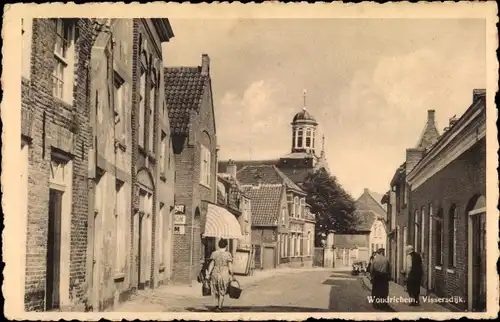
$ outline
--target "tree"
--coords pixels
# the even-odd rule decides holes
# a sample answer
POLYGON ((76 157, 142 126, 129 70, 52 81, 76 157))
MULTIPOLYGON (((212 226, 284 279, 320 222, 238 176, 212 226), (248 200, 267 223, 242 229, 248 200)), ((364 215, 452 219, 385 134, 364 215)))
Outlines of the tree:
MULTIPOLYGON (((322 168, 314 173, 310 173, 303 184, 303 189, 307 194, 306 201, 311 207, 311 212, 316 214, 316 234, 318 237, 323 233, 327 234, 331 232, 337 232, 346 233, 354 230, 360 220, 354 215, 355 207, 355 203, 353 198, 342 187, 337 181, 336 177, 332 176, 322 168)), ((320 237, 315 239, 319 241, 320 237)))

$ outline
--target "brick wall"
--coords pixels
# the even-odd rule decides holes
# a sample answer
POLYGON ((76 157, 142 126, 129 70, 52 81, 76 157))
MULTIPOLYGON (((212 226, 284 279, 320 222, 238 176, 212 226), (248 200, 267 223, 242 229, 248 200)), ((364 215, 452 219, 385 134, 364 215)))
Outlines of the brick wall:
POLYGON ((209 80, 206 85, 199 112, 191 112, 189 131, 188 136, 173 136, 173 143, 176 151, 175 160, 175 171, 176 175, 175 192, 175 205, 185 205, 186 213, 186 231, 184 235, 174 235, 174 259, 172 277, 174 282, 185 283, 195 279, 200 269, 200 264, 204 257, 200 235, 202 231, 205 213, 201 209, 201 201, 216 202, 217 142, 212 101, 211 84, 209 80), (211 183, 209 188, 200 183, 200 176, 201 156, 200 147, 201 143, 211 151, 211 183))
MULTIPOLYGON (((433 208, 433 215, 437 214, 439 209, 443 208, 443 228, 444 232, 443 261, 442 270, 435 270, 436 242, 432 246, 433 262, 432 266, 435 279, 435 292, 439 295, 444 296, 457 295, 467 300, 468 235, 468 205, 472 198, 478 195, 486 196, 486 142, 485 137, 473 146, 411 193, 411 199, 412 215, 415 209, 419 210, 424 207, 427 219, 425 236, 428 236, 429 223, 428 219, 429 203, 433 208), (450 229, 448 218, 448 212, 452 204, 456 204, 457 218, 457 264, 454 268, 448 261, 448 250, 452 247, 449 243, 448 236, 450 229), (455 272, 448 272, 446 268, 451 268, 455 272)), ((428 260, 429 256, 424 251, 424 267, 427 274, 428 260)), ((413 240, 413 229, 409 229, 409 239, 413 240)), ((467 309, 467 303, 461 303, 460 308, 467 309)), ((428 238, 425 242, 425 250, 429 247, 428 238)), ((433 240, 436 241, 434 224, 433 240)))
POLYGON ((56 38, 54 19, 33 19, 33 31, 30 81, 23 81, 22 102, 23 107, 29 109, 32 115, 29 160, 29 181, 28 216, 26 261, 25 307, 27 311, 41 311, 45 309, 45 289, 48 219, 49 183, 49 173, 52 147, 63 148, 70 158, 73 166, 72 185, 72 194, 69 281, 64 281, 63 285, 69 285, 70 290, 63 290, 65 294, 69 294, 69 299, 63 299, 64 310, 77 307, 85 300, 87 227, 87 212, 88 208, 87 189, 88 149, 90 145, 89 110, 87 91, 88 81, 88 71, 85 63, 89 61, 92 42, 92 31, 88 19, 79 19, 75 21, 76 27, 79 31, 75 46, 75 55, 73 97, 73 103, 64 103, 53 97, 52 90, 52 75, 55 61, 54 48, 56 38), (69 133, 73 133, 74 139, 63 147, 57 144, 63 141, 60 133, 69 133))
MULTIPOLYGON (((151 235, 140 237, 147 238, 149 252, 151 261, 146 263, 148 269, 144 286, 156 287, 159 283, 159 265, 160 255, 157 249, 159 241, 157 240, 159 203, 159 163, 159 131, 161 123, 160 112, 163 107, 163 84, 161 80, 163 76, 163 67, 160 41, 149 20, 133 19, 132 82, 132 114, 131 121, 133 125, 132 130, 132 181, 133 185, 132 192, 133 211, 135 217, 139 208, 139 199, 138 176, 143 170, 153 180, 153 194, 152 226, 151 235), (146 112, 144 126, 139 128, 140 81, 141 76, 141 63, 143 63, 146 70, 144 111, 146 112), (149 144, 149 126, 152 121, 154 125, 152 145, 149 144), (139 147, 139 129, 144 132, 144 148, 139 147), (150 99, 155 101, 153 114, 148 113, 150 106, 150 99), (157 88, 153 96, 149 95, 154 81, 157 88)), ((138 275, 140 257, 145 255, 145 249, 143 254, 139 254, 137 247, 131 247, 131 275, 138 275)), ((137 240, 138 231, 135 225, 139 221, 132 222, 130 227, 132 238, 137 240)), ((136 277, 132 277, 132 288, 143 287, 142 283, 136 277)), ((167 209, 171 206, 166 204, 167 209)))

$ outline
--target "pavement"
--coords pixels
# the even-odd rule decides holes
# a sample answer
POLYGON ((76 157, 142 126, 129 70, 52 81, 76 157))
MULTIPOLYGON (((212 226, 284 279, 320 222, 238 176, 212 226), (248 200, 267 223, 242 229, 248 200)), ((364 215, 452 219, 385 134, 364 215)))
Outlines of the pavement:
MULTIPOLYGON (((350 272, 332 269, 316 268, 281 268, 272 270, 258 271, 252 276, 241 276, 237 277, 243 290, 240 299, 232 299, 226 298, 224 305, 224 312, 377 312, 368 301, 369 292, 363 287, 363 283, 360 276, 351 276, 350 272)), ((214 296, 202 297, 201 292, 201 284, 195 283, 192 287, 181 285, 167 285, 151 290, 141 291, 128 301, 113 309, 116 312, 210 312, 215 307, 215 300, 214 296)))
MULTIPOLYGON (((450 312, 453 311, 439 304, 426 301, 424 299, 430 299, 434 300, 438 298, 434 295, 430 294, 429 295, 421 296, 420 302, 421 306, 409 306, 405 300, 409 299, 408 293, 404 289, 404 287, 398 284, 393 282, 389 282, 389 299, 397 299, 393 301, 390 301, 389 305, 391 309, 397 312, 450 312)), ((370 281, 367 276, 363 275, 361 278, 365 287, 371 292, 372 286, 370 281)))

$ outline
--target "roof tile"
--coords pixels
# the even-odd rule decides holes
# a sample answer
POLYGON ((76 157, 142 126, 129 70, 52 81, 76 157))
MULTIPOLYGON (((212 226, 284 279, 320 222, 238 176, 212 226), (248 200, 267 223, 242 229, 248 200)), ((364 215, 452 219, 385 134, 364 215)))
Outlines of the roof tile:
POLYGON ((188 126, 190 121, 190 114, 191 110, 198 111, 200 104, 207 83, 208 75, 201 74, 201 67, 167 67, 165 70, 165 98, 169 114, 170 125, 172 133, 181 134, 186 134, 188 130, 188 126))
POLYGON ((281 195, 283 186, 279 184, 264 184, 256 186, 244 186, 243 189, 244 193, 251 199, 252 222, 252 226, 276 226, 279 214, 279 210, 281 205, 281 195))

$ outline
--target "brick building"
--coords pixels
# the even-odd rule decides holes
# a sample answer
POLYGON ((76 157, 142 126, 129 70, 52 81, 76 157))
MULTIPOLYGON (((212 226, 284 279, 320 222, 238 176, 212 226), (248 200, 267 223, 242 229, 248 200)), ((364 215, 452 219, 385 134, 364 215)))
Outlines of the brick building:
POLYGON ((425 271, 423 286, 439 296, 459 296, 466 301, 456 305, 461 309, 472 311, 484 311, 486 307, 486 144, 486 90, 474 90, 472 104, 459 119, 453 118, 438 141, 421 153, 410 159, 413 163, 406 176, 410 189, 408 243, 413 245, 417 251, 423 254, 425 271))
POLYGON ((250 197, 245 194, 241 185, 237 179, 236 172, 236 165, 230 162, 226 173, 218 173, 217 204, 230 209, 236 216, 240 225, 242 237, 233 246, 233 252, 237 249, 251 249, 252 244, 251 241, 251 230, 252 222, 251 201, 250 197))
POLYGON ((216 204, 217 162, 217 143, 216 130, 210 73, 210 58, 204 53, 201 66, 165 68, 165 97, 169 116, 175 160, 175 172, 176 176, 175 189, 176 220, 174 240, 174 258, 172 278, 174 282, 191 283, 196 277, 205 258, 204 249, 201 238, 203 232, 206 213, 208 209, 208 203, 216 204))
POLYGON ((274 165, 261 165, 259 166, 246 166, 236 172, 238 180, 243 186, 250 187, 248 194, 254 204, 255 212, 259 212, 261 223, 256 219, 253 224, 252 243, 263 248, 263 268, 270 268, 279 265, 286 265, 295 267, 312 266, 312 254, 311 249, 314 244, 314 230, 310 230, 310 223, 316 221, 310 212, 310 208, 305 202, 306 193, 274 165), (278 194, 278 188, 271 189, 275 198, 270 198, 267 194, 261 195, 265 190, 252 189, 262 184, 269 185, 278 185, 284 187, 285 201, 285 207, 283 207, 283 196, 278 194), (273 230, 273 236, 264 236, 273 230), (264 211, 260 211, 258 205, 262 205, 264 211), (271 245, 275 246, 271 257, 271 245))
POLYGON ((89 238, 87 263, 88 267, 89 293, 92 309, 100 311, 126 299, 136 290, 155 286, 169 278, 170 262, 172 258, 171 221, 170 210, 173 206, 173 171, 172 150, 169 143, 169 124, 163 97, 163 70, 161 43, 169 41, 173 35, 168 19, 104 19, 95 23, 97 33, 90 62, 91 74, 90 106, 93 143, 89 153, 93 161, 89 171, 91 182, 89 201, 89 238))
POLYGON ((21 253, 26 259, 21 268, 22 287, 24 291, 24 303, 26 311, 83 310, 85 301, 87 232, 88 216, 88 184, 87 179, 89 159, 88 151, 91 145, 90 115, 88 94, 89 88, 89 72, 88 67, 94 35, 93 26, 88 19, 30 19, 22 19, 22 84, 21 107, 22 112, 21 181, 27 203, 22 205, 21 220, 26 226, 26 233, 21 236, 21 253))
MULTIPOLYGON (((271 269, 278 266, 280 254, 278 252, 278 246, 277 235, 288 233, 288 216, 286 200, 286 188, 281 184, 267 184, 263 183, 258 185, 243 185, 245 195, 249 196, 252 202, 252 215, 251 240, 252 245, 255 249, 254 261, 255 263, 255 268, 262 269, 271 269)), ((284 247, 288 247, 288 240, 284 238, 284 247)))
POLYGON ((404 277, 401 272, 405 266, 406 262, 405 246, 412 244, 409 235, 410 226, 409 217, 409 201, 410 189, 407 179, 407 175, 413 168, 418 161, 418 157, 439 140, 439 133, 436 127, 434 110, 427 110, 427 121, 419 138, 415 147, 406 150, 406 161, 396 170, 390 183, 391 189, 381 198, 381 202, 386 205, 387 213, 387 225, 388 229, 387 240, 387 249, 386 253, 389 257, 392 269, 391 274, 393 279, 400 284, 404 282, 404 277))

